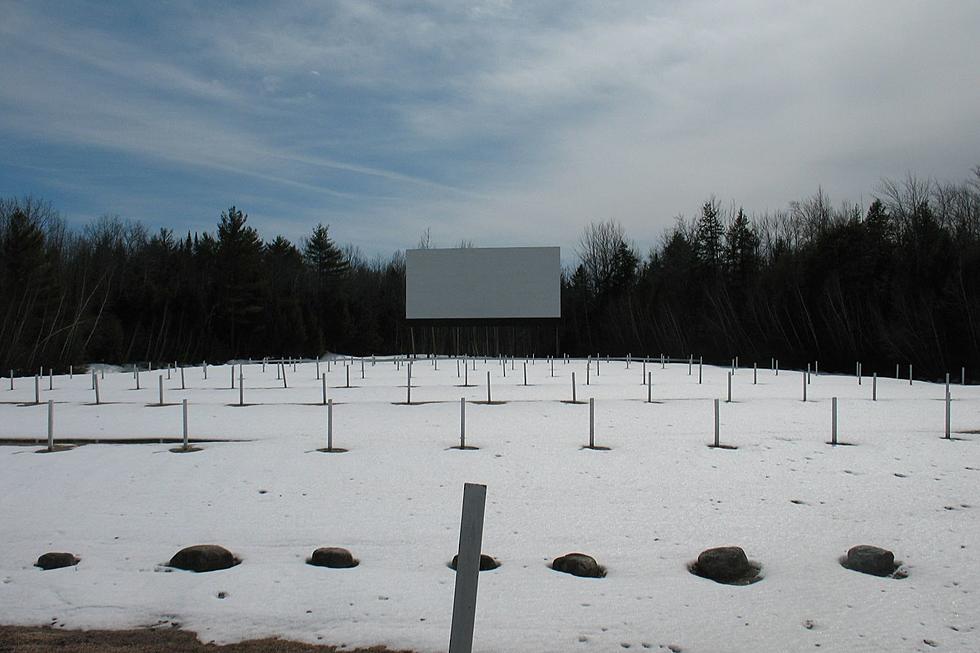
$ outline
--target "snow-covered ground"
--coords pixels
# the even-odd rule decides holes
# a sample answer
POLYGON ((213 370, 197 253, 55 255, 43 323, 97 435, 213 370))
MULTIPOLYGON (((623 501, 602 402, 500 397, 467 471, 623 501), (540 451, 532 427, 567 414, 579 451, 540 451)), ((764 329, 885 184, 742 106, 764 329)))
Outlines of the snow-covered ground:
POLYGON ((702 385, 686 364, 651 364, 654 403, 647 403, 640 363, 604 362, 587 387, 585 361, 556 362, 554 379, 542 359, 527 367, 529 386, 523 387, 521 358, 503 379, 500 362, 478 360, 463 389, 454 360, 413 364, 412 405, 404 405, 406 369, 379 359, 377 364, 354 362, 348 390, 342 362, 330 371, 335 445, 350 451, 326 455, 326 412, 312 362, 288 368, 288 389, 282 388, 273 366, 245 365, 245 408, 230 385, 231 367, 187 368, 185 392, 177 374, 165 382, 167 406, 157 406, 157 372, 141 374, 139 391, 130 372, 107 372, 100 388, 103 405, 95 406, 88 374, 42 379, 41 404, 35 406, 33 377, 0 386, 0 438, 46 438, 48 398, 55 401, 55 437, 113 439, 181 437, 181 399, 189 399, 190 437, 241 440, 207 443, 199 453, 170 454, 171 444, 94 444, 52 454, 36 454, 37 446, 0 446, 0 623, 57 624, 67 627, 128 627, 175 622, 219 643, 269 635, 347 645, 378 644, 428 651, 446 650, 455 574, 446 565, 456 551, 463 482, 485 483, 488 488, 483 550, 503 562, 498 570, 481 573, 474 649, 481 651, 603 651, 629 649, 701 651, 980 651, 980 433, 980 393, 980 386, 952 386, 953 441, 944 441, 944 385, 879 378, 875 403, 869 377, 814 375, 803 404, 801 372, 760 370, 758 386, 744 367, 734 374, 733 403, 725 403, 727 369, 705 366, 702 385), (763 565, 764 580, 748 586, 725 586, 691 575, 685 567, 703 548, 737 544, 763 565), (214 573, 167 572, 161 567, 180 547, 198 543, 220 543, 243 558, 241 566, 214 573), (842 569, 837 558, 858 543, 891 548, 909 571, 906 579, 878 578, 842 569), (591 554, 609 569, 604 579, 577 578, 552 571, 549 560, 573 550, 591 554), (362 562, 347 571, 310 567, 303 562, 317 546, 345 546, 362 562), (467 404, 467 442, 480 450, 458 451, 459 399, 486 400, 486 371, 493 374, 493 405, 467 404), (83 559, 77 567, 44 572, 31 566, 41 552, 72 551, 83 559), (596 443, 612 450, 587 451, 589 406, 567 403, 574 370, 579 400, 596 399, 596 443), (829 447, 832 396, 839 397, 840 439, 855 446, 829 447), (713 449, 713 398, 721 398, 721 441, 738 449, 713 449))

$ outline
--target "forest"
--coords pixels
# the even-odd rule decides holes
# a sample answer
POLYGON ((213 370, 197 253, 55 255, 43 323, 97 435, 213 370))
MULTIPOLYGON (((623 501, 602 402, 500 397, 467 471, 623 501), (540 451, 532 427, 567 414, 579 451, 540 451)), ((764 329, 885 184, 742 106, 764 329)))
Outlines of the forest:
MULTIPOLYGON (((141 222, 105 215, 79 228, 71 227, 51 203, 32 196, 0 198, 0 370, 32 374, 42 367, 60 370, 89 363, 193 363, 267 357, 317 357, 332 352, 358 355, 402 352, 491 355, 583 355, 702 357, 707 362, 769 365, 775 357, 785 369, 819 361, 821 370, 851 372, 860 360, 865 374, 895 375, 895 364, 913 365, 916 377, 937 379, 948 371, 957 379, 963 366, 969 379, 980 379, 980 165, 965 180, 954 182, 916 178, 881 181, 867 206, 832 202, 822 190, 777 211, 750 215, 734 203, 728 206, 709 196, 691 217, 677 216, 658 244, 643 253, 616 220, 596 221, 586 226, 562 273, 562 319, 554 326, 413 327, 404 320, 405 253, 367 259, 357 248, 336 244, 327 226, 318 223, 299 244, 278 236, 265 242, 235 205, 220 214, 215 232, 176 234, 167 227, 150 234, 141 222)), ((418 246, 431 245, 426 230, 418 246)))

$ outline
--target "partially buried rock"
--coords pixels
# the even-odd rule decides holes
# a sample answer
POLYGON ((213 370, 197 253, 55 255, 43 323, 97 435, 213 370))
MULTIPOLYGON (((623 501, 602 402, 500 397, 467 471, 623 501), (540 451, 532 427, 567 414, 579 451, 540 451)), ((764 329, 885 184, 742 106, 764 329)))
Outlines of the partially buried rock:
POLYGON ((80 559, 71 553, 65 552, 48 552, 39 557, 35 565, 43 570, 48 570, 62 568, 77 565, 80 559))
POLYGON ((552 568, 557 571, 581 577, 601 578, 606 575, 606 571, 593 557, 580 553, 570 553, 555 559, 552 564, 552 568))
POLYGON ((745 584, 757 580, 759 566, 749 562, 743 548, 735 546, 709 548, 700 554, 695 564, 691 567, 691 571, 697 575, 718 582, 728 584, 745 584))
POLYGON ((183 549, 173 556, 169 563, 170 567, 197 572, 206 572, 230 568, 240 563, 240 559, 223 547, 216 545, 194 545, 183 549))
POLYGON ((332 568, 351 568, 358 565, 359 561, 353 557, 350 551, 344 548, 336 547, 322 547, 316 549, 306 563, 311 565, 332 568))
MULTIPOLYGON (((498 568, 501 564, 494 557, 481 553, 479 567, 479 571, 486 571, 498 568)), ((456 570, 458 562, 458 555, 455 555, 449 565, 451 569, 456 570)))
POLYGON ((893 552, 875 546, 865 545, 857 545, 848 550, 846 557, 842 561, 842 565, 852 570, 868 574, 880 576, 887 576, 893 574, 897 568, 893 552))

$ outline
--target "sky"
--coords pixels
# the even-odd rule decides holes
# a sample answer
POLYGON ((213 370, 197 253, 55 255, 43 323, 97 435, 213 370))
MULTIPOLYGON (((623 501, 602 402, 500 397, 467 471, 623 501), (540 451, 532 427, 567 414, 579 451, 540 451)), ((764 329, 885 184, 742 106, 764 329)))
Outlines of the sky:
POLYGON ((564 258, 588 223, 616 219, 642 250, 658 242, 677 215, 693 216, 709 196, 757 215, 822 191, 834 201, 869 203, 881 179, 915 175, 953 181, 965 179, 980 160, 980 3, 975 0, 907 0, 562 2, 446 1, 377 3, 354 0, 267 3, 200 1, 62 2, 0 0, 0 197, 31 195, 49 200, 76 227, 106 213, 144 222, 150 230, 213 231, 222 210, 237 205, 266 241, 280 234, 298 243, 319 223, 329 224, 332 238, 375 256, 414 246, 428 227, 433 246, 450 247, 465 239, 479 246, 561 245, 564 258))

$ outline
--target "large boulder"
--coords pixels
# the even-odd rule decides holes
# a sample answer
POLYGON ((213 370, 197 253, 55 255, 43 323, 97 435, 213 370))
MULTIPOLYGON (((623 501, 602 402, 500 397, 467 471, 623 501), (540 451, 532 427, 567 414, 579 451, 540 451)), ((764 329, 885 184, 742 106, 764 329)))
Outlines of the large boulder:
POLYGON ((711 548, 699 553, 698 560, 689 567, 693 574, 721 583, 739 585, 749 584, 761 579, 759 573, 761 568, 759 564, 748 560, 742 547, 732 546, 711 548))
MULTIPOLYGON (((494 557, 481 553, 479 567, 479 571, 483 571, 492 570, 497 568, 501 565, 494 557)), ((458 555, 455 555, 452 559, 450 566, 451 569, 456 570, 458 563, 458 555)))
POLYGON ((359 561, 353 557, 350 551, 344 548, 336 547, 322 547, 316 549, 307 561, 309 565, 333 568, 351 568, 358 565, 359 561))
POLYGON ((554 570, 573 575, 583 577, 600 578, 605 576, 606 572, 605 568, 598 564, 594 558, 588 555, 580 553, 570 553, 554 559, 552 566, 554 570))
POLYGON ((206 572, 230 568, 240 563, 240 559, 223 547, 216 545, 194 545, 183 549, 173 556, 169 563, 170 567, 197 572, 206 572))
POLYGON ((897 570, 894 555, 891 551, 869 545, 857 545, 848 550, 846 557, 842 562, 845 567, 855 571, 880 576, 887 576, 892 574, 897 570))
POLYGON ((71 553, 65 552, 49 552, 40 556, 35 564, 35 566, 45 570, 55 569, 77 565, 80 559, 71 553))

